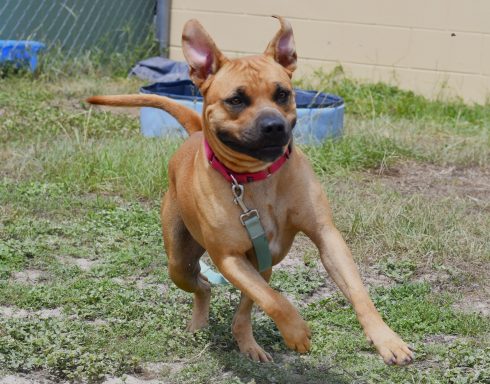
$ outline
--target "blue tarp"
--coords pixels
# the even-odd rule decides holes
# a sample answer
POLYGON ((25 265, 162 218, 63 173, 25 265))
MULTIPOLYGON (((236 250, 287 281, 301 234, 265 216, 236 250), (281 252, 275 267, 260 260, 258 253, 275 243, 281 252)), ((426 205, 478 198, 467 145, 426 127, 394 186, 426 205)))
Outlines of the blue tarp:
POLYGON ((136 76, 142 79, 158 83, 163 83, 184 80, 190 80, 189 75, 189 68, 187 63, 172 60, 161 57, 153 57, 141 61, 130 71, 130 75, 136 76))

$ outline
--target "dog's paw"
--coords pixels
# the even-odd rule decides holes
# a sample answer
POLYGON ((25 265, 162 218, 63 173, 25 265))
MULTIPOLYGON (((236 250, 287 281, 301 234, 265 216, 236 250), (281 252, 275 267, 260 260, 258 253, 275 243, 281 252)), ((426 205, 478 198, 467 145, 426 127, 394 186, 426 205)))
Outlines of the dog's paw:
POLYGON ((273 362, 272 356, 268 353, 255 342, 255 339, 250 341, 245 343, 246 342, 239 343, 240 352, 248 357, 252 360, 256 362, 273 362))
POLYGON ((296 351, 300 353, 306 353, 310 350, 311 344, 310 337, 311 339, 311 332, 307 324, 304 320, 299 317, 296 321, 292 321, 285 327, 278 326, 281 333, 287 346, 291 349, 296 351))
POLYGON ((367 334, 368 341, 372 343, 378 351, 386 364, 391 365, 395 364, 398 365, 406 365, 411 363, 414 358, 414 353, 406 343, 394 332, 385 324, 377 328, 367 334))
POLYGON ((199 330, 207 327, 208 326, 208 322, 206 321, 199 321, 199 322, 192 320, 191 319, 185 328, 186 331, 192 333, 199 331, 199 330))
POLYGON ((191 319, 188 323, 186 329, 188 332, 193 333, 208 326, 209 323, 208 318, 209 320, 209 315, 207 310, 205 309, 200 309, 195 305, 193 310, 193 314, 191 319))

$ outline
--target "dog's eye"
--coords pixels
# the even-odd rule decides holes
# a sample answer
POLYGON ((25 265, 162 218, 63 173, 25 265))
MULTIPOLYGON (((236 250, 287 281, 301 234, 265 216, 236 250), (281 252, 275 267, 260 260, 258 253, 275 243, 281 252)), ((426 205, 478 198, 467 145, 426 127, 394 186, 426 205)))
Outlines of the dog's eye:
POLYGON ((287 103, 289 100, 290 92, 286 90, 279 90, 275 95, 275 99, 277 103, 283 104, 287 103))
POLYGON ((225 100, 225 102, 229 105, 233 107, 240 107, 244 105, 245 103, 243 97, 239 96, 234 96, 225 100))
POLYGON ((234 97, 228 100, 229 104, 237 106, 238 105, 242 104, 242 99, 239 97, 234 97))
POLYGON ((227 98, 223 100, 224 103, 235 112, 238 112, 247 107, 251 104, 251 100, 250 98, 245 92, 242 88, 239 88, 227 98))

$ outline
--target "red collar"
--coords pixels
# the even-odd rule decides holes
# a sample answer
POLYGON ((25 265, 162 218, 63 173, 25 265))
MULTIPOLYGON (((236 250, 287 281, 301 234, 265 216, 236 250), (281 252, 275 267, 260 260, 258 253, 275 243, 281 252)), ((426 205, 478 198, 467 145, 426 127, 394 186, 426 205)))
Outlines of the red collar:
POLYGON ((229 169, 218 160, 206 139, 204 139, 204 146, 206 157, 212 167, 220 173, 227 181, 232 182, 231 174, 235 178, 238 183, 241 184, 264 180, 280 169, 290 156, 292 149, 291 145, 288 146, 285 153, 267 168, 258 172, 250 173, 237 173, 229 169))

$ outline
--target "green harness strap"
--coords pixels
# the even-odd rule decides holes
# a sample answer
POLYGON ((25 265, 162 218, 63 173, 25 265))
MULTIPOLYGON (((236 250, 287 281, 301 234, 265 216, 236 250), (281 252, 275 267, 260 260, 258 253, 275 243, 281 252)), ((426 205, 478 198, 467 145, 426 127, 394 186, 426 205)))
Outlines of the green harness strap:
POLYGON ((258 211, 255 209, 250 209, 243 203, 243 195, 244 189, 243 185, 239 184, 234 177, 230 175, 233 181, 232 184, 232 192, 234 196, 234 201, 241 209, 243 213, 240 216, 240 221, 245 227, 252 242, 255 253, 257 259, 259 272, 264 272, 272 267, 272 257, 264 229, 260 221, 260 217, 258 211))
POLYGON ((272 267, 272 256, 270 252, 268 241, 266 237, 264 229, 260 221, 259 214, 255 215, 252 215, 247 218, 242 220, 242 222, 245 227, 252 242, 258 263, 259 272, 264 272, 272 267))

